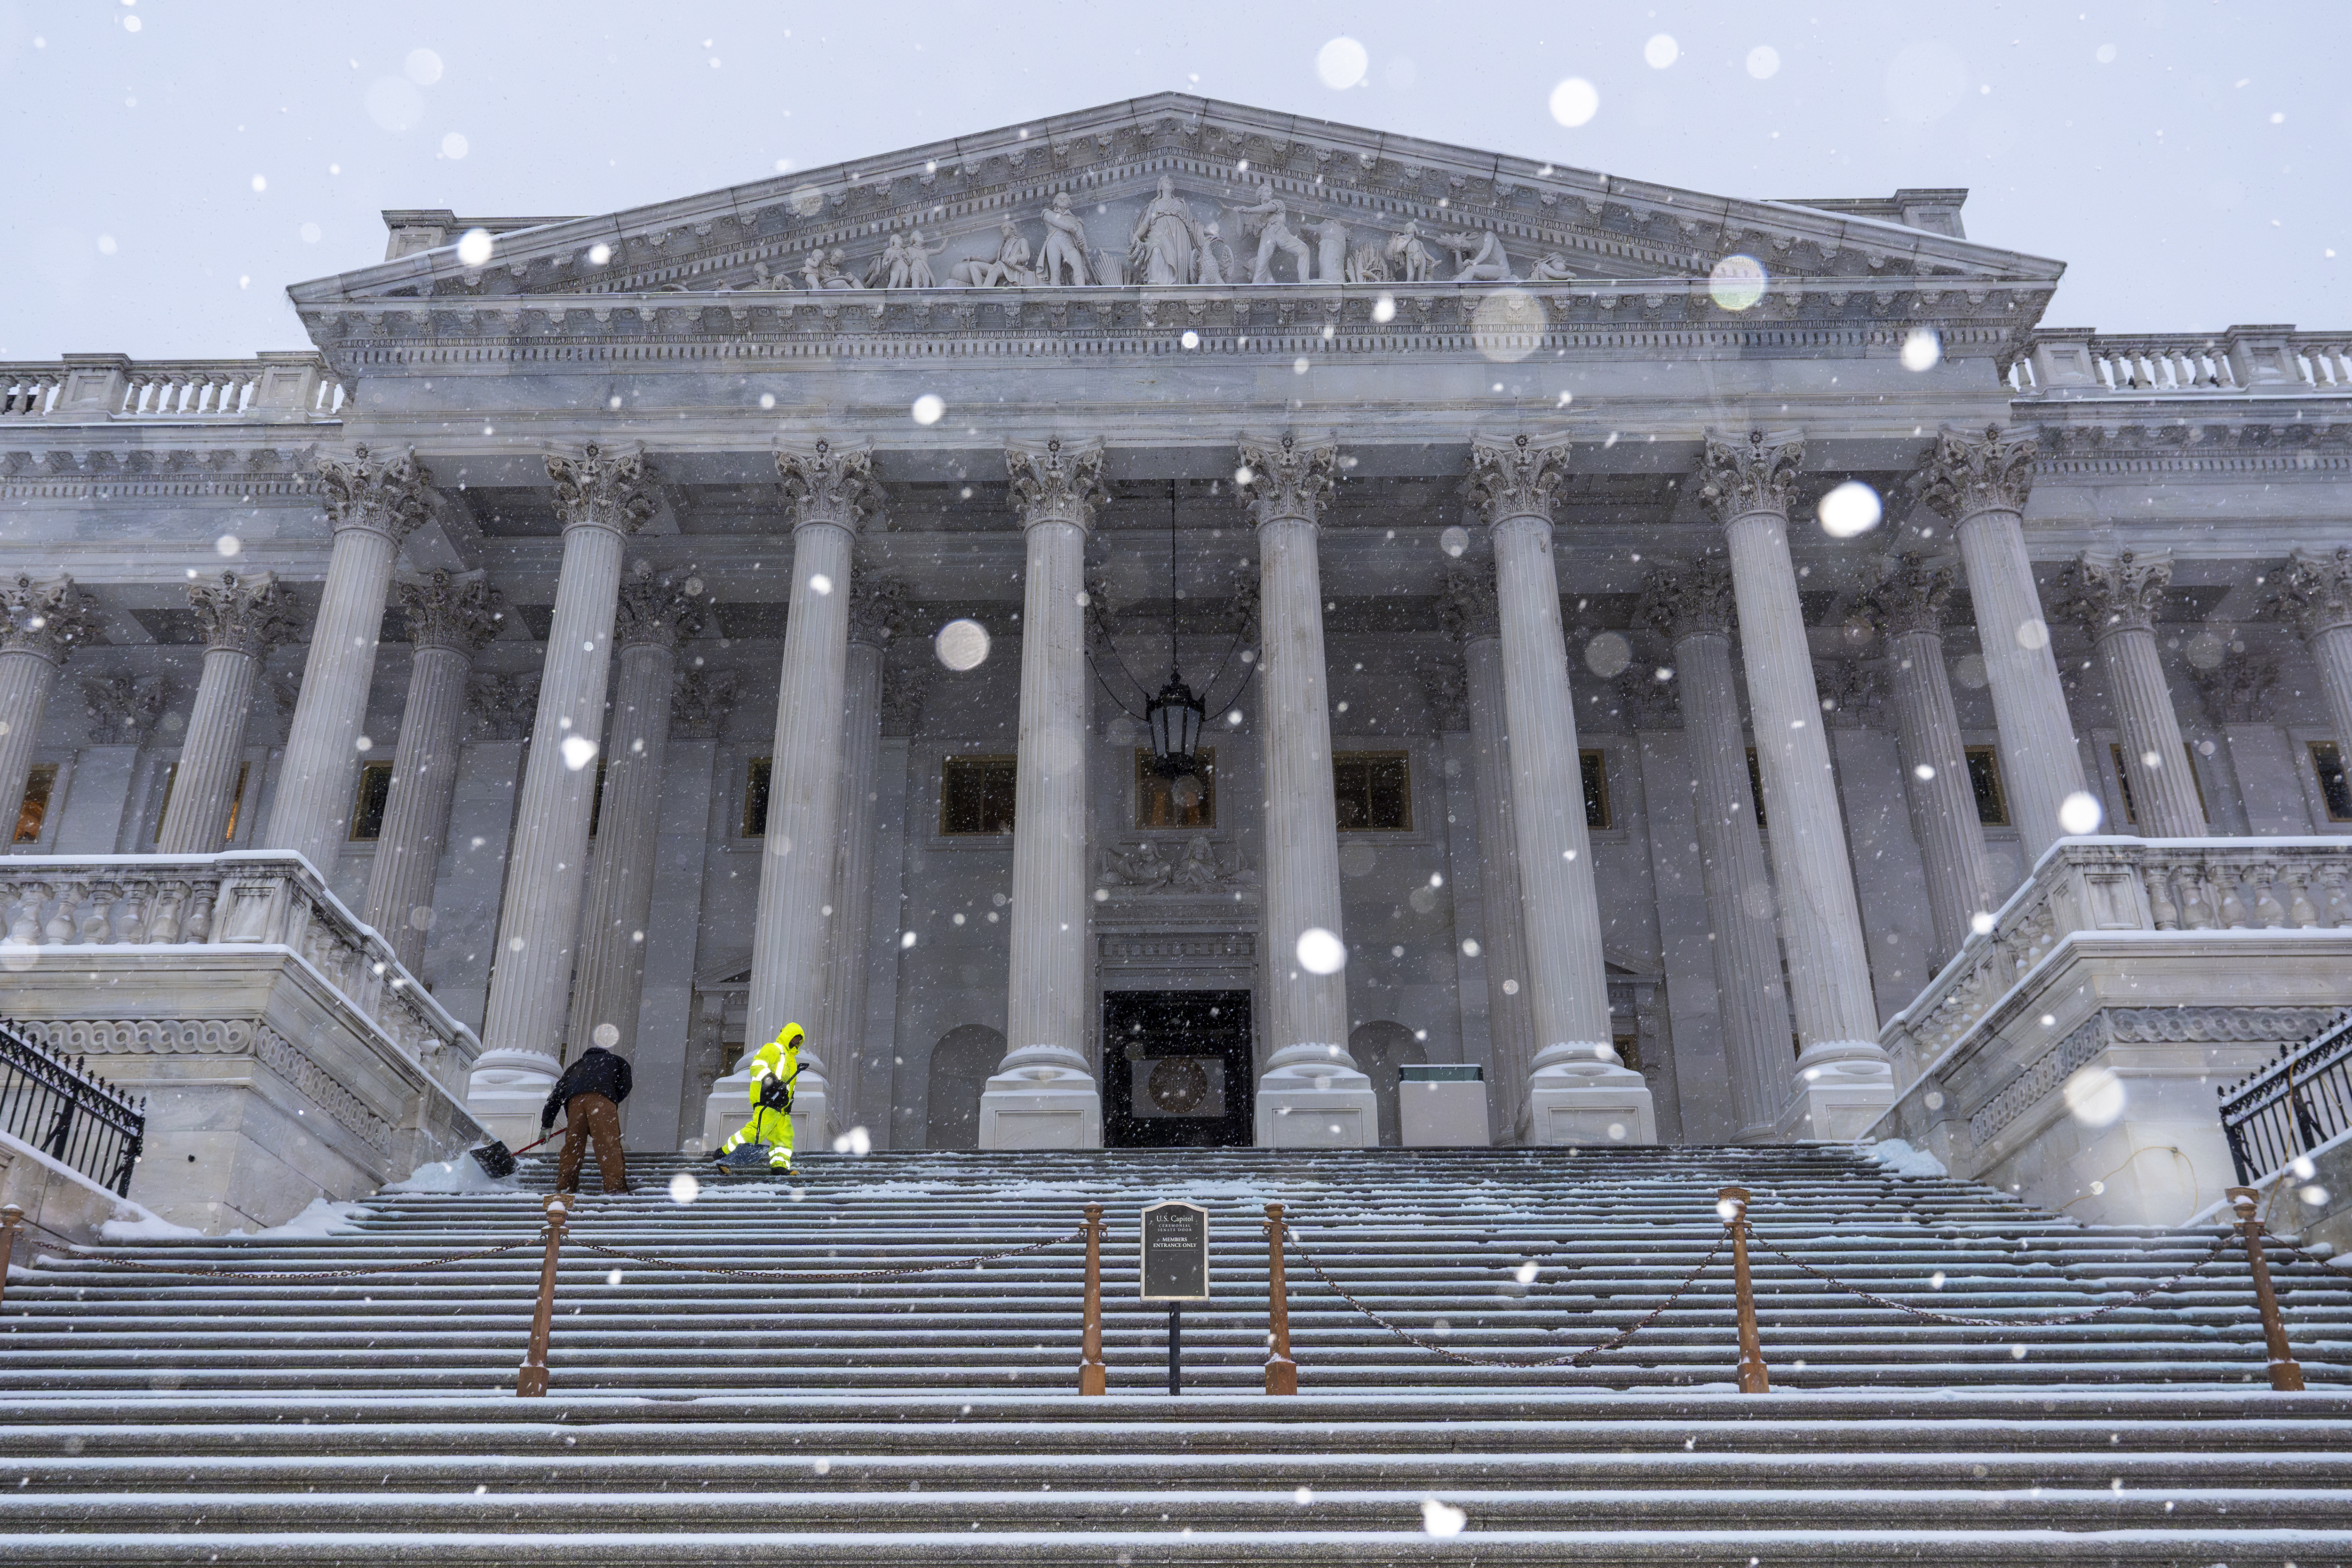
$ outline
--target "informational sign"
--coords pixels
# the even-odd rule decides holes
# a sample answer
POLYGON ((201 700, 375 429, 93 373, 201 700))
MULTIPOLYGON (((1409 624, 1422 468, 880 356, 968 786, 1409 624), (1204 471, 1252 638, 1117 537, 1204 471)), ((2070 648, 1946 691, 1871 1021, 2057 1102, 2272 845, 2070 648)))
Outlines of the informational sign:
POLYGON ((1202 1207, 1180 1201, 1166 1201, 1141 1210, 1141 1300, 1174 1302, 1205 1300, 1210 1297, 1208 1254, 1208 1212, 1202 1207))

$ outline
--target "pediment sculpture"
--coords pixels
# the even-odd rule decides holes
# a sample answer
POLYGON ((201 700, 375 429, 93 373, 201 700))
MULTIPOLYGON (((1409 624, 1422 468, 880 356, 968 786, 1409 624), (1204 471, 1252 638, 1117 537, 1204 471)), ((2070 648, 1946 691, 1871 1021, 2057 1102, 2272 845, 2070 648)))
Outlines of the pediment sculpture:
POLYGON ((1183 895, 1229 894, 1257 886, 1257 875, 1241 863, 1237 853, 1230 869, 1221 859, 1216 847, 1206 834, 1192 836, 1174 858, 1165 855, 1156 841, 1145 838, 1131 846, 1110 846, 1101 851, 1097 884, 1115 896, 1134 896, 1154 891, 1183 895))

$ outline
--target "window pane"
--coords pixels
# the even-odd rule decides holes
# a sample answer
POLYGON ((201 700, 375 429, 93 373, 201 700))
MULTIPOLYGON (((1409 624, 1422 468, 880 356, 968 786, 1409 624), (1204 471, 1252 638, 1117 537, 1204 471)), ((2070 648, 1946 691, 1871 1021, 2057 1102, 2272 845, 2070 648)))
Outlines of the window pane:
POLYGON ((752 758, 748 766, 740 836, 746 837, 764 837, 770 794, 771 759, 763 756, 752 758))
POLYGON ((1135 827, 1139 828, 1214 828, 1215 753, 1213 747, 1201 746, 1194 752, 1202 765, 1195 778, 1200 789, 1199 798, 1189 806, 1178 804, 1171 792, 1174 782, 1164 778, 1153 770, 1150 748, 1140 747, 1135 749, 1135 827))
POLYGON ((1747 764, 1757 827, 1760 832, 1767 827, 1764 796, 1759 755, 1756 748, 1751 746, 1747 749, 1747 764))
POLYGON ((606 759, 600 755, 597 760, 595 779, 592 799, 592 808, 589 830, 590 838, 593 838, 598 831, 601 821, 601 812, 606 780, 606 759))
POLYGON ((1412 831, 1410 770, 1408 754, 1401 752, 1356 752, 1337 754, 1332 760, 1338 826, 1340 831, 1412 831))
POLYGON ((2136 799, 2131 787, 2127 767, 2119 743, 2110 742, 2111 756, 2122 799, 2124 819, 2127 826, 2137 826, 2136 799))
POLYGON ((2328 820, 2337 822, 2352 821, 2352 779, 2347 779, 2338 745, 2332 742, 2309 742, 2309 752, 2324 796, 2328 820))
POLYGON ((351 842, 373 842, 381 837, 387 802, 393 763, 382 762, 373 762, 361 764, 349 835, 351 842))
POLYGON ((232 842, 236 836, 250 773, 251 763, 249 759, 240 763, 224 832, 224 845, 232 842))
POLYGON ((942 836, 1003 835, 1013 831, 1017 774, 1014 756, 963 757, 945 758, 942 768, 940 832, 942 836))
POLYGON ((1606 829, 1612 826, 1605 751, 1599 749, 1585 749, 1579 753, 1586 818, 1589 829, 1606 829))
POLYGON ((2010 818, 2000 781, 1996 747, 1988 745, 1966 747, 1965 755, 1971 788, 1980 826, 2010 826, 2010 818))
POLYGON ((58 764, 36 764, 29 772, 26 791, 21 802, 13 843, 37 843, 46 820, 58 773, 58 764))

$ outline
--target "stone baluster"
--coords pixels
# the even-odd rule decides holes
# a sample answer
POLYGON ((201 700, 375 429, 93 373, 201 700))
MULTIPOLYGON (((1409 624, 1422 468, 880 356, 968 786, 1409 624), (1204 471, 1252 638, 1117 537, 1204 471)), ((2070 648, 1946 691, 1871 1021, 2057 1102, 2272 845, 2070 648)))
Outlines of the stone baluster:
POLYGON ((2328 718, 2343 765, 2352 768, 2352 546, 2339 546, 2329 554, 2296 550, 2279 591, 2280 605, 2299 630, 2318 669, 2326 697, 2328 718))
POLYGON ((2226 864, 2217 857, 2207 861, 2207 876, 2210 886, 2218 893, 2220 923, 2223 929, 2243 929, 2250 924, 2246 907, 2240 896, 2238 878, 2226 864))
POLYGON ((2177 862, 2174 868, 2179 894, 2181 929, 2210 930, 2220 923, 2208 889, 2205 885, 2202 867, 2192 859, 2177 862))
POLYGON ((1857 1136, 1893 1099, 1891 1068, 1877 1041, 1878 1023, 1855 893, 1788 537, 1788 503, 1800 469, 1801 446, 1752 433, 1745 442, 1709 438, 1702 462, 1702 500, 1724 528, 1737 603, 1751 716, 1764 794, 1799 1051, 1795 1102, 1784 1115, 1782 1131, 1799 1137, 1836 1138, 1857 1136))
POLYGON ((1981 439, 1947 432, 1938 437, 1927 461, 1924 499, 1954 524, 1972 600, 2000 741, 2012 811, 2029 868, 2064 832, 2060 810, 2072 795, 2087 794, 2074 736, 2024 541, 2021 512, 2030 492, 2038 446, 2034 439, 1990 428, 1981 439))
POLYGON ((2201 836, 2207 827, 2157 646, 2154 623, 2171 574, 2170 553, 2086 552, 2071 565, 2053 608, 2078 620, 2099 652, 2120 733, 2120 750, 2142 837, 2168 838, 2201 836))
POLYGON ((44 582, 21 574, 11 584, 0 586, 0 820, 5 820, 12 847, 18 805, 26 795, 47 701, 70 648, 91 635, 94 600, 65 576, 44 582))
POLYGON ((12 883, 7 886, 5 899, 0 900, 0 907, 14 907, 8 921, 7 941, 9 945, 26 947, 37 945, 41 934, 41 913, 45 900, 46 888, 40 883, 12 883))
POLYGON ((355 746, 365 713, 394 563, 402 541, 431 514, 431 475, 411 454, 373 459, 363 446, 348 458, 320 457, 316 464, 323 506, 333 530, 333 543, 264 843, 303 855, 322 877, 331 874, 346 836, 344 819, 352 791, 355 746))
POLYGON ((882 730, 882 690, 886 651, 903 623, 904 593, 898 584, 862 573, 860 585, 851 598, 845 686, 840 819, 835 879, 836 910, 828 967, 822 1035, 836 1064, 835 1120, 845 1128, 867 1122, 869 1114, 864 1103, 866 1026, 876 816, 876 780, 882 730))
POLYGON ((595 1043, 626 1057, 635 1057, 654 889, 664 778, 677 680, 677 649, 679 640, 701 635, 709 614, 699 576, 659 576, 642 562, 620 588, 616 630, 618 663, 604 782, 582 923, 582 957, 573 987, 568 1040, 578 1048, 595 1043))
POLYGON ((2285 921, 2297 929, 2316 929, 2319 924, 2319 913, 2311 901, 2308 886, 2308 872, 2300 865, 2290 860, 2282 868, 2281 874, 2289 892, 2285 921))
MULTIPOLYGON (((779 450, 775 461, 792 510, 793 560, 780 685, 751 982, 744 1068, 715 1086, 705 1126, 730 1096, 728 1112, 748 1115, 748 1058, 791 1021, 811 1030, 822 1024, 825 964, 833 927, 834 889, 854 546, 857 532, 884 502, 868 451, 819 441, 810 447, 779 450)), ((823 1056, 835 1043, 810 1036, 803 1047, 793 1117, 795 1138, 812 1148, 829 1139, 831 1110, 823 1056)))
POLYGON ((57 902, 55 910, 42 928, 42 939, 45 945, 60 945, 75 942, 79 925, 79 912, 89 897, 89 883, 77 879, 54 885, 57 902))
POLYGON ((2285 926, 2288 921, 2287 909, 2278 900, 2275 889, 2280 868, 2273 862, 2257 862, 2245 867, 2242 874, 2245 887, 2253 892, 2252 906, 2253 923, 2264 929, 2274 929, 2285 926))
POLYGON ((1499 613, 1490 570, 1475 577, 1460 572, 1450 577, 1443 610, 1462 645, 1467 717, 1473 748, 1490 1031, 1498 1125, 1505 1135, 1519 1142, 1528 1137, 1526 1091, 1538 1047, 1523 929, 1522 902, 1510 794, 1511 775, 1499 613))
POLYGON ((296 629, 292 603, 273 574, 223 574, 218 584, 202 583, 189 587, 190 597, 205 633, 206 651, 155 849, 163 855, 207 854, 223 849, 258 668, 268 650, 296 629))
POLYGON ((391 942, 403 966, 419 973, 433 913, 434 883, 452 809, 471 659, 499 626, 499 596, 478 573, 463 576, 439 574, 398 586, 412 647, 411 673, 382 825, 362 917, 391 942))
POLYGON ((91 885, 89 897, 76 929, 75 940, 85 944, 109 944, 114 940, 112 911, 121 896, 120 884, 100 880, 91 885))
POLYGON ((536 1137, 540 1108, 559 1068, 557 1051, 575 958, 597 752, 612 658, 611 647, 625 541, 653 516, 657 504, 643 456, 590 446, 579 456, 551 454, 546 460, 563 531, 563 549, 502 899, 482 1036, 487 1048, 477 1060, 468 1092, 468 1109, 497 1137, 536 1137))
POLYGON ((1671 646, 1695 786, 1694 812, 1718 996, 1717 1019, 1723 1034, 1740 1139, 1766 1137, 1775 1131, 1788 1097, 1792 1037, 1769 879, 1746 763, 1746 739, 1734 684, 1731 650, 1736 600, 1729 568, 1720 556, 1709 555, 1684 566, 1660 569, 1647 582, 1636 614, 1671 646))
POLYGON ((1512 785, 1513 823, 1518 858, 1528 984, 1538 1047, 1528 1085, 1529 1141, 1537 1143, 1654 1142, 1655 1115, 1647 1083, 1620 1060, 1613 1047, 1594 866, 1582 805, 1580 760, 1552 544, 1552 496, 1567 476, 1567 448, 1521 435, 1508 441, 1474 439, 1465 498, 1488 530, 1494 551, 1512 785))
POLYGON ((2352 888, 2347 888, 2346 868, 2332 860, 2321 864, 2316 874, 2325 896, 2321 901, 2321 925, 2332 929, 2352 926, 2352 888))
POLYGON ((1086 539, 1106 492, 1100 474, 1105 454, 1099 442, 1055 439, 1008 446, 1005 461, 1024 538, 1025 563, 1017 752, 1006 1055, 983 1089, 979 1112, 979 1145, 983 1148, 1101 1146, 1099 1095, 1087 1057, 1088 1005, 1087 789, 1087 700, 1083 595, 1086 539))
POLYGON ((1948 961, 1997 901, 1945 659, 1942 628, 1944 610, 1955 584, 1952 569, 1910 557, 1889 562, 1864 604, 1885 641, 1900 757, 1910 819, 1921 856, 1936 941, 1931 970, 1948 961))
POLYGON ((2150 903, 2152 920, 2158 931, 2179 930, 2180 910, 2172 895, 2172 879, 2169 866, 2161 861, 2150 860, 2144 865, 2143 879, 2150 903))

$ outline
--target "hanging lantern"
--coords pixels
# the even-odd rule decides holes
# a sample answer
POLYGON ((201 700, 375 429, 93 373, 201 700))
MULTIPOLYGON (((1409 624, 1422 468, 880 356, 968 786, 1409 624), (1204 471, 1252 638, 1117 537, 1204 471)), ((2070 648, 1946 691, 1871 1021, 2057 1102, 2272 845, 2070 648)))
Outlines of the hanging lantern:
POLYGON ((1199 797, 1197 777, 1200 766, 1197 752, 1206 708, 1177 673, 1172 673, 1170 680, 1147 705, 1147 721, 1150 738, 1153 771, 1171 781, 1192 780, 1194 803, 1199 797))

